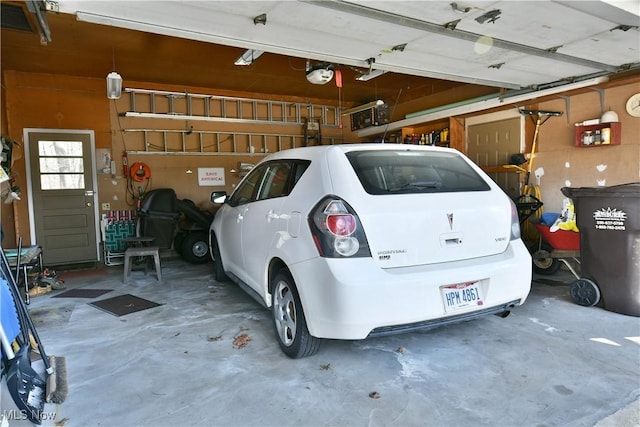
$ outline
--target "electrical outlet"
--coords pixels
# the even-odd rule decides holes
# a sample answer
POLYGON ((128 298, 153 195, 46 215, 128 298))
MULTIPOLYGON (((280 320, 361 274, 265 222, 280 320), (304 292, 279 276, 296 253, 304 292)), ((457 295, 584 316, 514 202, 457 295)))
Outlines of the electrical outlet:
POLYGON ((103 211, 107 211, 111 210, 110 203, 102 203, 102 205, 101 206, 103 211))

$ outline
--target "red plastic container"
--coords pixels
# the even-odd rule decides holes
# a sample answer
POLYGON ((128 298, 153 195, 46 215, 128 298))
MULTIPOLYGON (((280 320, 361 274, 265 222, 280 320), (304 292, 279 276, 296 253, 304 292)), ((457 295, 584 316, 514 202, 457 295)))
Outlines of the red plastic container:
POLYGON ((580 232, 570 231, 560 229, 554 232, 550 232, 550 227, 536 222, 534 225, 541 235, 543 239, 547 242, 556 250, 580 250, 580 232))

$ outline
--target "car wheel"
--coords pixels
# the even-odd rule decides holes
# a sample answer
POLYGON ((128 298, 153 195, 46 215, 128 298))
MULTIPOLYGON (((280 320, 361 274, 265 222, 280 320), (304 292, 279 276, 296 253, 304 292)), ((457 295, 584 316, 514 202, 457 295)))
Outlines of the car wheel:
POLYGON ((309 334, 299 295, 292 278, 286 270, 281 270, 274 278, 272 284, 272 309, 275 331, 281 350, 288 356, 295 359, 311 356, 317 352, 320 348, 322 340, 314 337, 309 334))
POLYGON ((194 233, 188 233, 184 238, 182 245, 182 249, 180 252, 181 256, 187 261, 194 264, 200 264, 208 262, 210 260, 209 249, 206 232, 198 232, 194 233))
POLYGON ((571 283, 570 288, 570 295, 574 302, 585 307, 590 307, 596 305, 600 300, 601 295, 598 287, 592 280, 581 278, 571 283))
POLYGON ((561 262, 556 258, 551 257, 551 253, 554 249, 548 244, 543 242, 540 247, 536 244, 533 249, 532 254, 533 270, 537 273, 547 275, 551 275, 557 272, 561 266, 561 262))
POLYGON ((211 248, 213 260, 214 268, 214 277, 216 281, 221 282, 228 281, 229 279, 225 272, 220 254, 220 251, 216 237, 212 232, 211 239, 211 248))

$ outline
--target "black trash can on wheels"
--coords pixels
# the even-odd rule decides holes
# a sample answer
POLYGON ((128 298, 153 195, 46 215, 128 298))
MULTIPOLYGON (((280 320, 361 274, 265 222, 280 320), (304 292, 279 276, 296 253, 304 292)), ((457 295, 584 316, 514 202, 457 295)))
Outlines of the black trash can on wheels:
POLYGON ((599 304, 607 310, 627 315, 640 316, 640 182, 606 187, 598 187, 562 188, 562 193, 573 200, 576 216, 576 220, 580 233, 580 247, 581 277, 571 284, 570 289, 572 298, 576 303, 587 306, 599 304))

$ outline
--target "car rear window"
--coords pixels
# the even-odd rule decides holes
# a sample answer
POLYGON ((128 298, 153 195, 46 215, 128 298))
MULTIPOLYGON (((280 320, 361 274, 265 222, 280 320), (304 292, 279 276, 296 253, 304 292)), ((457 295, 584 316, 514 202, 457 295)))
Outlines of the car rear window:
POLYGON ((389 150, 353 151, 345 153, 366 192, 374 195, 416 193, 433 193, 479 191, 489 191, 490 187, 478 173, 458 154, 446 152, 432 152, 417 150, 405 149, 401 150, 389 150))

